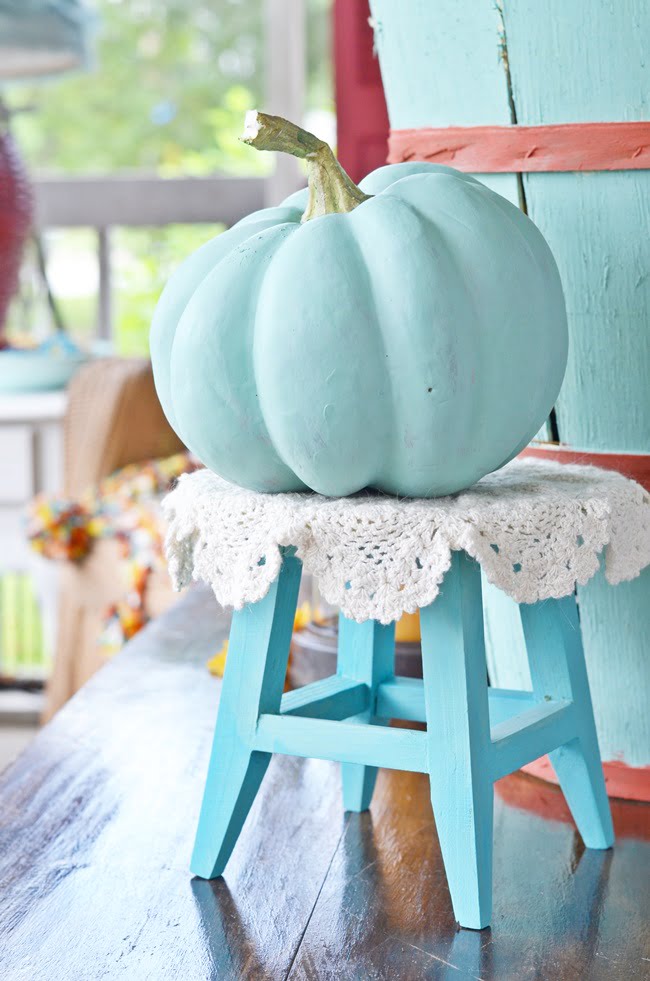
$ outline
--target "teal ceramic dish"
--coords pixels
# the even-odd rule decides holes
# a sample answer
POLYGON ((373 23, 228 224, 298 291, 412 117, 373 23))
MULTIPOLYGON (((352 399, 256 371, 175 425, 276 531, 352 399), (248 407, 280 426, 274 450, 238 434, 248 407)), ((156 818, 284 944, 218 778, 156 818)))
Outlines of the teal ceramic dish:
POLYGON ((0 351, 0 393, 6 394, 64 389, 78 368, 87 360, 87 355, 67 337, 58 336, 49 339, 35 348, 10 348, 0 351))

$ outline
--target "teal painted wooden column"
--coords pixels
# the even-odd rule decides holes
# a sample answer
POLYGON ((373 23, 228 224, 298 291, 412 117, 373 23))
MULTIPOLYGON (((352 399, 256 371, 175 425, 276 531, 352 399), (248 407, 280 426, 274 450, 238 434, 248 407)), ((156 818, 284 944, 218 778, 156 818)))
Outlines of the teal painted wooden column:
MULTIPOLYGON (((395 129, 450 126, 507 125, 512 122, 507 80, 496 45, 499 23, 498 13, 492 0, 410 0, 400 3, 393 0, 370 0, 375 36, 391 127, 395 129)), ((520 204, 519 184, 515 174, 476 174, 477 178, 515 204, 520 204)))
MULTIPOLYGON (((561 441, 581 450, 650 453, 650 238, 647 233, 650 216, 650 172, 611 172, 523 175, 527 212, 544 233, 556 257, 566 293, 570 338, 569 363, 557 406, 558 429, 561 441)), ((650 67, 645 40, 650 34, 650 7, 641 0, 628 0, 614 6, 602 3, 549 1, 542 17, 534 0, 505 0, 504 13, 513 96, 520 124, 630 120, 650 119, 650 67)), ((650 766, 650 673, 646 664, 650 628, 650 570, 645 570, 637 580, 611 588, 601 573, 578 591, 581 623, 603 758, 637 767, 650 766)))
MULTIPOLYGON (((429 0, 370 0, 375 36, 392 129, 488 125, 526 125, 643 120, 650 119, 650 65, 645 42, 650 33, 650 7, 642 0, 625 0, 615 5, 584 0, 550 0, 542 5, 534 0, 429 0)), ((475 175, 500 193, 523 206, 541 230, 554 252, 565 289, 570 339, 568 368, 556 409, 560 442, 580 451, 647 454, 650 450, 650 329, 650 236, 650 172, 633 171, 475 175)), ((650 673, 647 669, 647 639, 650 634, 650 568, 636 580, 611 588, 601 574, 577 589, 581 626, 602 753, 606 762, 638 768, 650 766, 650 673)), ((519 615, 513 602, 487 591, 488 661, 494 682, 507 686, 527 675, 527 668, 519 615)))

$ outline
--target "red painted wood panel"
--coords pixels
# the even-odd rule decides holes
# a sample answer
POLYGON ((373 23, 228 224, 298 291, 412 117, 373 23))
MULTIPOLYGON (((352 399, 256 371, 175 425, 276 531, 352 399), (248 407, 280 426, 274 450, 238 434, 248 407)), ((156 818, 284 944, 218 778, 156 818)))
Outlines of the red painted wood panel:
POLYGON ((373 33, 369 23, 370 14, 368 0, 335 0, 334 15, 335 94, 337 111, 337 154, 341 164, 356 183, 368 173, 386 162, 388 149, 388 118, 378 60, 373 51, 373 33))

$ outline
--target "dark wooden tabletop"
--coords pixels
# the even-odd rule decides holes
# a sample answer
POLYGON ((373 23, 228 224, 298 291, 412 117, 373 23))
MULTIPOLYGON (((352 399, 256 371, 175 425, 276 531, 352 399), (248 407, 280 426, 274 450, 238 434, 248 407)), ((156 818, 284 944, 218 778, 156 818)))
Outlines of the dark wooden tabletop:
POLYGON ((649 907, 649 809, 636 803, 614 805, 618 841, 613 853, 585 852, 557 790, 519 774, 500 782, 496 796, 493 928, 482 932, 458 931, 453 919, 424 774, 381 771, 371 812, 361 815, 343 814, 336 764, 275 757, 223 879, 209 883, 192 878, 188 866, 218 699, 219 682, 209 676, 204 664, 227 631, 228 620, 207 592, 198 589, 143 632, 63 710, 3 777, 0 786, 0 981, 41 981, 253 979, 553 979, 638 979, 650 977, 647 919, 649 907))

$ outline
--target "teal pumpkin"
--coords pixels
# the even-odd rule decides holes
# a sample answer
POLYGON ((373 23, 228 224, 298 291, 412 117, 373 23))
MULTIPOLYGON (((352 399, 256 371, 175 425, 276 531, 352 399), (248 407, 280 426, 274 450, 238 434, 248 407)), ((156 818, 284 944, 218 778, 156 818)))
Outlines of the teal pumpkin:
POLYGON ((254 213, 203 246, 177 269, 160 298, 151 330, 151 351, 157 391, 167 418, 186 445, 212 470, 242 487, 271 492, 311 489, 328 496, 344 496, 369 487, 399 495, 433 497, 458 491, 505 464, 529 442, 545 420, 559 391, 567 359, 567 329, 563 293, 555 261, 541 233, 524 213, 474 179, 450 168, 422 163, 407 163, 378 168, 356 188, 341 170, 335 189, 310 181, 311 200, 302 222, 308 191, 291 196, 281 206, 254 213))

